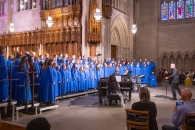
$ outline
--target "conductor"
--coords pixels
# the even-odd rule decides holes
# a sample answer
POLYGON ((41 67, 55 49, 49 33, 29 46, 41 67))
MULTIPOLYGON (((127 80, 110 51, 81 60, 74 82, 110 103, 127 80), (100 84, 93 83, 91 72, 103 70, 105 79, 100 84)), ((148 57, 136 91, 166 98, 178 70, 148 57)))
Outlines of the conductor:
POLYGON ((171 78, 172 78, 171 84, 172 86, 172 90, 173 98, 169 99, 172 100, 177 100, 176 95, 176 89, 181 97, 181 91, 178 85, 179 85, 180 80, 179 79, 179 71, 175 68, 175 64, 173 62, 170 66, 170 67, 172 70, 172 74, 170 76, 166 77, 166 79, 171 78))

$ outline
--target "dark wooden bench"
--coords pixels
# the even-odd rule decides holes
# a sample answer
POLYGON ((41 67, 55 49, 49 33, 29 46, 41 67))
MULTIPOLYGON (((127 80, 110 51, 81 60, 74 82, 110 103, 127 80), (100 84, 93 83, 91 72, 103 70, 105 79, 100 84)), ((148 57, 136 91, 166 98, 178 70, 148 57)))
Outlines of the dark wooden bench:
POLYGON ((109 101, 109 106, 111 106, 112 102, 112 100, 116 100, 114 101, 120 100, 120 97, 117 95, 108 95, 107 98, 109 101))

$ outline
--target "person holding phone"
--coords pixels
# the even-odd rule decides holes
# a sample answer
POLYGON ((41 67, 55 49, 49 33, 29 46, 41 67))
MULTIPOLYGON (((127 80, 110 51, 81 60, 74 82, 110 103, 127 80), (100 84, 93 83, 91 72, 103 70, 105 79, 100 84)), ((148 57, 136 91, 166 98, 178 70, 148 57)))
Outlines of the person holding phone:
POLYGON ((173 78, 171 82, 172 86, 172 90, 173 98, 169 99, 172 100, 177 100, 176 95, 176 89, 181 97, 181 91, 179 87, 180 80, 179 79, 179 71, 175 68, 175 64, 172 63, 170 66, 170 67, 172 70, 172 74, 164 79, 173 78))
POLYGON ((182 95, 181 95, 183 102, 184 103, 180 102, 177 102, 173 109, 172 124, 173 122, 174 126, 164 125, 162 126, 162 130, 178 130, 182 129, 183 117, 184 119, 185 114, 189 113, 194 114, 195 114, 195 102, 193 101, 192 100, 192 93, 190 89, 186 88, 185 87, 182 91, 182 95))

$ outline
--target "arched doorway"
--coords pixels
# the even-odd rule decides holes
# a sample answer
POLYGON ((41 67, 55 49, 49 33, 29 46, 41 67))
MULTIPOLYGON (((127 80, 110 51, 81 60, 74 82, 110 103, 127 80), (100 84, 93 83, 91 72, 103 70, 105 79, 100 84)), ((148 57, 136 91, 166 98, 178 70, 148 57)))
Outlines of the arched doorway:
POLYGON ((126 24, 121 16, 117 16, 114 20, 112 24, 111 31, 111 58, 121 58, 131 60, 129 59, 130 53, 130 47, 128 43, 129 39, 128 34, 128 30, 126 24))

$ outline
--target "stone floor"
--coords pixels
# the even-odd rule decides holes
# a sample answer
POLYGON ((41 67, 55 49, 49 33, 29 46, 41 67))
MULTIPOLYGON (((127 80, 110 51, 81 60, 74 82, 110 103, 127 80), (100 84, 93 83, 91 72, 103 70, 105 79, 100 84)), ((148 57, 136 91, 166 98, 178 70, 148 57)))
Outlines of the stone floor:
MULTIPOLYGON (((125 130, 125 109, 127 108, 131 108, 132 103, 139 101, 138 94, 139 93, 132 93, 132 99, 130 103, 126 103, 126 105, 124 108, 117 106, 112 106, 110 107, 106 105, 101 105, 97 104, 93 105, 94 103, 98 102, 98 97, 96 94, 85 96, 79 97, 72 99, 75 104, 76 105, 71 105, 70 101, 68 100, 63 100, 62 102, 58 102, 59 106, 60 107, 56 110, 52 110, 43 112, 40 116, 40 114, 36 116, 32 115, 31 116, 22 114, 20 112, 20 118, 18 121, 14 121, 17 123, 26 125, 29 121, 37 117, 46 117, 50 123, 51 125, 51 130, 125 130)), ((162 129, 161 128, 163 124, 167 124, 171 125, 172 109, 174 106, 176 101, 168 100, 170 99, 165 99, 166 90, 165 88, 166 84, 163 84, 159 87, 153 88, 149 88, 149 89, 151 93, 151 100, 155 102, 157 107, 157 120, 159 129, 162 129)), ((172 97, 171 89, 170 85, 168 85, 168 98, 172 97)), ((195 99, 195 86, 190 86, 189 88, 191 89, 194 95, 193 94, 193 99, 195 99)), ((187 87, 182 85, 179 87, 182 88, 187 87)))

